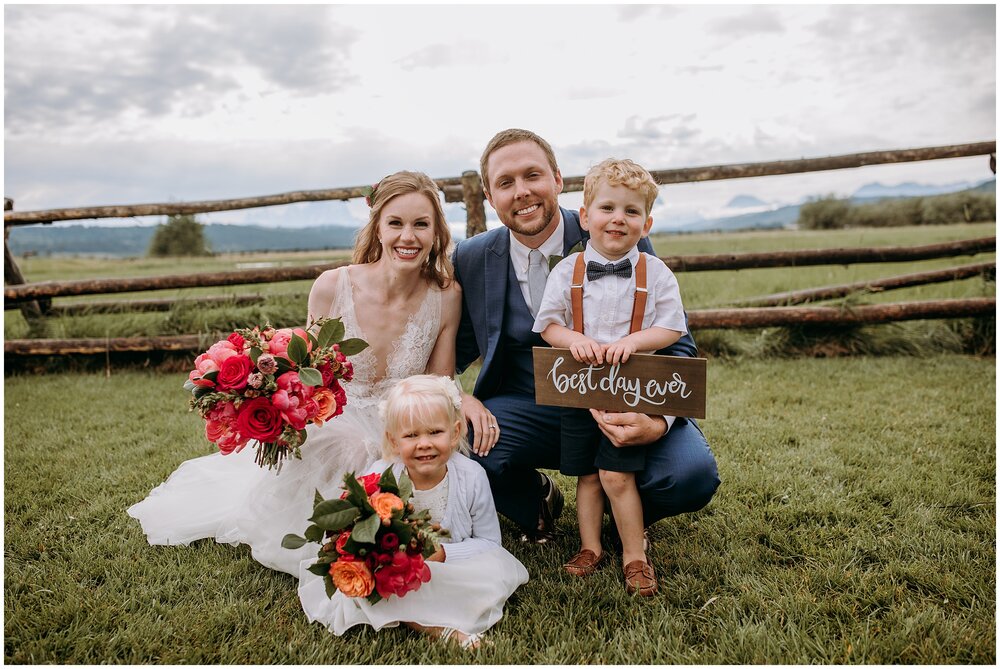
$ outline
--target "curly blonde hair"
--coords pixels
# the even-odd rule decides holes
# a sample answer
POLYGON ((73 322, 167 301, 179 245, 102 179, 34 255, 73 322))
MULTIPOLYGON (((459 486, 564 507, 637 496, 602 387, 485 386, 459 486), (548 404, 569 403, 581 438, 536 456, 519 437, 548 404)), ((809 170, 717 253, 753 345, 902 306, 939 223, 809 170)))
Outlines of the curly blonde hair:
POLYGON ((426 263, 420 272, 427 279, 435 282, 439 288, 445 288, 452 282, 453 268, 448 255, 451 237, 439 195, 438 187, 430 177, 421 172, 401 171, 383 178, 371 195, 371 208, 369 222, 357 233, 352 261, 355 265, 377 262, 382 256, 382 246, 378 236, 378 225, 382 211, 387 203, 397 196, 415 192, 425 195, 431 203, 434 211, 433 222, 434 240, 426 263))
POLYGON ((646 207, 646 215, 649 215, 658 194, 658 186, 649 172, 632 160, 609 158, 595 166, 586 174, 584 182, 584 206, 589 207, 595 198, 597 186, 603 181, 611 185, 622 185, 632 190, 637 191, 643 196, 646 207))

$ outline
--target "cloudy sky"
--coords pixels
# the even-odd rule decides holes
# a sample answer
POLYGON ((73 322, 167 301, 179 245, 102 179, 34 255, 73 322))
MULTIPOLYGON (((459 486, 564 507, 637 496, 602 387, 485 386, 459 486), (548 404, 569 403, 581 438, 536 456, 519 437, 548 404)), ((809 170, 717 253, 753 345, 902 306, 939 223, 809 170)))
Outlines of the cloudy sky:
MULTIPOLYGON (((5 5, 4 194, 20 209, 231 198, 371 183, 397 169, 415 169, 446 178, 477 167, 482 147, 496 131, 509 127, 531 128, 553 143, 564 176, 579 175, 606 156, 630 157, 651 169, 785 159, 994 140, 996 131, 996 21, 994 5, 644 6, 510 5, 397 6, 5 5)), ((697 216, 716 216, 736 194, 752 195, 766 202, 789 203, 820 193, 849 194, 867 182, 975 183, 993 177, 984 157, 667 187, 654 214, 658 228, 697 216)), ((363 201, 286 206, 204 215, 206 222, 255 222, 268 225, 355 224, 367 215, 363 201)), ((464 221, 461 205, 449 206, 449 219, 464 221)), ((579 207, 579 194, 566 194, 562 204, 579 207)))

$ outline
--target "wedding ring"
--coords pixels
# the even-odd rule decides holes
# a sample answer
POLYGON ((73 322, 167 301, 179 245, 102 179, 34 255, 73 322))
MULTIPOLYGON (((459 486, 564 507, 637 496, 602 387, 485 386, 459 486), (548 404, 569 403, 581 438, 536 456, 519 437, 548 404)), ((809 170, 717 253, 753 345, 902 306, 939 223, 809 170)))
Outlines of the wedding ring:
POLYGON ((497 426, 493 424, 492 423, 489 427, 489 429, 494 430, 498 429, 497 428, 497 426))

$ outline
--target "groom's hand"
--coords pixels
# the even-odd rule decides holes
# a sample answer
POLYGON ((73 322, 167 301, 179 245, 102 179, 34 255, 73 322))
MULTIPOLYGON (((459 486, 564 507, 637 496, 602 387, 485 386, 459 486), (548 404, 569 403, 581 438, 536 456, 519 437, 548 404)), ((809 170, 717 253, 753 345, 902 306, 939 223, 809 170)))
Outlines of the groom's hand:
POLYGON ((650 444, 661 438, 667 431, 667 420, 661 416, 650 416, 642 413, 626 412, 607 412, 590 408, 591 413, 600 429, 615 447, 625 447, 650 444))
POLYGON ((498 440, 500 431, 498 423, 494 415, 474 396, 466 393, 462 393, 462 413, 466 420, 473 430, 474 436, 470 442, 470 446, 473 452, 480 456, 486 456, 498 440))

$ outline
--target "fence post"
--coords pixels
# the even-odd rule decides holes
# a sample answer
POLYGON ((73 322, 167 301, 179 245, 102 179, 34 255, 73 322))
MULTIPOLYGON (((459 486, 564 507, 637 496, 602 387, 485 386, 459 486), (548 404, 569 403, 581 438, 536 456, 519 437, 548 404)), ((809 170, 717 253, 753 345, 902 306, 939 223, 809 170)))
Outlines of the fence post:
POLYGON ((484 201, 484 196, 479 175, 476 171, 464 171, 461 177, 462 181, 463 195, 467 217, 466 237, 470 238, 479 233, 486 231, 486 215, 484 201))
MULTIPOLYGON (((26 284, 22 274, 14 259, 13 255, 9 248, 8 241, 10 228, 4 225, 4 277, 5 285, 26 284)), ((32 332, 37 332, 43 327, 42 312, 38 301, 30 301, 24 303, 19 307, 32 332)), ((4 197, 4 211, 13 210, 13 199, 4 197)))

